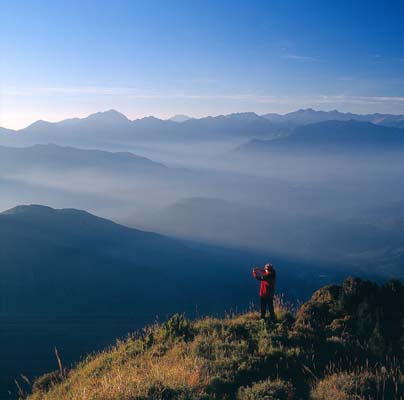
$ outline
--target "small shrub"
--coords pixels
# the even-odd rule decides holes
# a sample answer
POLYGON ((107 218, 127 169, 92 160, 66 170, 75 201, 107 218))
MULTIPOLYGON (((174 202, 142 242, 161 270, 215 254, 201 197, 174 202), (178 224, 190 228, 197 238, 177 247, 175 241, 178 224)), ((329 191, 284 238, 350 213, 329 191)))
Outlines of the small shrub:
POLYGON ((219 398, 223 399, 225 395, 232 391, 233 386, 233 382, 230 381, 223 378, 219 376, 215 377, 213 377, 209 383, 206 388, 206 392, 211 395, 218 396, 218 399, 219 398))
POLYGON ((233 323, 235 324, 230 324, 227 330, 228 337, 234 340, 238 340, 243 339, 241 340, 246 340, 250 339, 250 333, 248 328, 245 324, 241 323, 233 323))
POLYGON ((148 391, 147 395, 147 399, 154 400, 172 400, 177 399, 178 394, 177 391, 164 385, 163 383, 159 382, 152 384, 148 391))
POLYGON ((294 389, 292 385, 288 382, 283 381, 279 379, 273 380, 268 379, 260 382, 255 383, 250 387, 244 387, 240 388, 237 394, 237 400, 293 400, 294 396, 294 389))
POLYGON ((343 372, 331 374, 320 380, 312 392, 312 400, 326 400, 330 399, 337 400, 348 400, 352 399, 359 400, 371 400, 375 399, 392 400, 401 400, 404 395, 404 382, 402 374, 398 371, 389 371, 382 367, 381 370, 374 372, 366 370, 351 373, 343 372))
POLYGON ((174 314, 171 318, 162 325, 162 332, 165 338, 173 338, 171 339, 180 338, 186 340, 190 339, 192 335, 191 334, 191 327, 190 323, 183 314, 174 314))
POLYGON ((275 295, 274 298, 274 309, 277 321, 281 322, 285 320, 289 321, 294 322, 294 315, 295 317, 297 311, 297 307, 296 304, 294 304, 285 300, 284 296, 282 294, 280 295, 275 295))
POLYGON ((55 371, 48 373, 41 376, 34 382, 33 387, 33 392, 46 392, 52 387, 58 384, 63 381, 64 377, 64 376, 61 375, 60 371, 55 371))

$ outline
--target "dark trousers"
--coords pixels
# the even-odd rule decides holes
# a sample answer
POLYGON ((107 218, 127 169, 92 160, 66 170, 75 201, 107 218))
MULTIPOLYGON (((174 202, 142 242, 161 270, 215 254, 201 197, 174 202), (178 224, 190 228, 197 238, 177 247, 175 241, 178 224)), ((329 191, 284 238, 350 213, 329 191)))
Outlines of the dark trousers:
POLYGON ((275 320, 275 315, 274 308, 273 297, 268 298, 260 297, 260 302, 261 318, 265 318, 267 309, 268 308, 269 313, 271 320, 275 320))

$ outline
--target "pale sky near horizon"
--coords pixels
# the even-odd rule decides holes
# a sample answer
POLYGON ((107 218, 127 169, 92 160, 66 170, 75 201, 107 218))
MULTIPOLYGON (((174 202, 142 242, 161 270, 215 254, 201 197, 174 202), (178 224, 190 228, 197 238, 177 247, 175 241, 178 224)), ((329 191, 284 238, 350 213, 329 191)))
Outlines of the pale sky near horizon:
POLYGON ((97 111, 116 109, 132 119, 150 115, 167 118, 175 114, 185 114, 196 117, 246 111, 285 113, 299 108, 332 109, 362 113, 379 112, 404 115, 404 1, 399 1, 272 1, 205 1, 78 0, 63 1, 0 0, 0 126, 17 129, 24 127, 39 119, 56 121, 72 117, 83 117, 97 111))

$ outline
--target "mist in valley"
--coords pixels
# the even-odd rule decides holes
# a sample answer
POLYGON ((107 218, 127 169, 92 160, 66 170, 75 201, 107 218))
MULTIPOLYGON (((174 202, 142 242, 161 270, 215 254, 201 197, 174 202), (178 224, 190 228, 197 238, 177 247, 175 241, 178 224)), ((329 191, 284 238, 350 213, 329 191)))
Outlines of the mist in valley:
MULTIPOLYGON (((404 163, 401 151, 343 151, 319 152, 304 148, 293 151, 240 152, 246 140, 236 140, 210 141, 190 143, 172 142, 139 142, 129 145, 118 143, 99 151, 52 145, 38 145, 19 148, 2 148, 0 183, 2 193, 0 207, 4 210, 18 204, 45 204, 53 207, 82 209, 126 225, 188 240, 194 240, 216 245, 262 252, 268 255, 285 256, 322 265, 339 266, 343 268, 359 268, 383 259, 390 250, 398 248, 402 237, 400 218, 394 207, 404 202, 404 187, 402 183, 404 163)), ((381 274, 397 273, 397 268, 381 274)))

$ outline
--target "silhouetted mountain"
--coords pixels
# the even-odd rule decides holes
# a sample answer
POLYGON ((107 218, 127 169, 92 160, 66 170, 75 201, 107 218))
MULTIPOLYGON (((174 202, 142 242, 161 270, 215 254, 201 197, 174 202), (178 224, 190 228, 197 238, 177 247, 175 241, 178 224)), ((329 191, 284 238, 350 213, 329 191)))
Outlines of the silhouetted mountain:
POLYGON ((341 113, 335 110, 329 112, 307 109, 293 112, 285 115, 271 114, 260 116, 252 112, 239 113, 196 119, 181 115, 168 120, 163 120, 153 117, 148 117, 131 121, 124 115, 114 110, 96 113, 84 118, 74 118, 55 123, 43 121, 38 121, 23 129, 16 131, 0 128, 0 145, 26 146, 27 145, 52 143, 77 146, 81 145, 92 146, 106 145, 116 143, 129 143, 133 144, 140 140, 145 141, 163 141, 216 140, 221 141, 242 138, 254 138, 269 139, 289 135, 294 127, 331 120, 338 121, 345 121, 354 120, 387 126, 404 128, 404 115, 379 114, 359 115, 348 113, 341 113))
POLYGON ((53 127, 59 127, 74 128, 78 126, 85 128, 90 125, 91 127, 99 125, 101 128, 105 125, 113 126, 116 125, 125 125, 131 122, 125 115, 114 110, 109 110, 104 112, 99 112, 92 114, 85 118, 74 118, 68 119, 58 122, 53 123, 40 120, 35 122, 22 130, 25 131, 32 132, 49 129, 53 127))
POLYGON ((85 119, 88 121, 96 121, 97 123, 108 124, 125 124, 131 121, 123 114, 115 110, 112 110, 112 109, 104 112, 98 112, 90 115, 85 119))
POLYGON ((364 114, 342 113, 336 110, 328 111, 317 111, 310 108, 308 109, 303 109, 283 115, 271 113, 262 116, 273 122, 278 123, 288 123, 296 125, 304 125, 314 123, 334 120, 335 121, 345 121, 354 120, 366 122, 369 122, 380 125, 404 128, 404 115, 397 115, 374 113, 376 114, 364 114))
POLYGON ((39 121, 17 132, 21 135, 20 141, 24 142, 27 141, 32 144, 53 142, 52 143, 62 144, 67 140, 72 142, 75 141, 78 143, 105 142, 126 138, 131 133, 131 121, 126 118, 123 114, 113 110, 92 114, 85 118, 80 119, 76 118, 64 120, 60 122, 54 123, 39 121))
POLYGON ((7 136, 7 135, 15 133, 15 131, 10 129, 5 128, 0 126, 0 135, 4 135, 7 136))
POLYGON ((217 274, 236 273, 238 267, 230 257, 224 263, 222 257, 206 250, 197 250, 179 241, 155 234, 127 228, 83 211, 68 209, 56 210, 48 207, 34 206, 19 206, 0 215, 0 239, 3 249, 0 253, 0 268, 3 284, 0 293, 0 312, 11 314, 16 313, 58 314, 95 312, 99 313, 156 312, 163 313, 173 308, 194 310, 196 304, 207 308, 211 306, 217 309, 217 302, 227 297, 223 304, 229 305, 239 297, 247 296, 242 290, 241 279, 234 279, 232 283, 234 295, 219 290, 223 279, 217 279, 217 274), (217 294, 210 294, 208 299, 205 295, 207 286, 217 294))
POLYGON ((23 129, 16 131, 0 128, 0 144, 31 144, 51 142, 64 143, 68 140, 75 139, 91 143, 96 140, 103 142, 135 141, 137 139, 161 140, 186 139, 198 139, 211 138, 220 139, 232 137, 274 137, 290 133, 293 127, 332 120, 337 121, 345 121, 354 120, 373 123, 379 125, 404 128, 404 115, 376 114, 363 115, 348 113, 342 113, 336 110, 327 112, 310 109, 303 109, 283 115, 272 113, 260 116, 251 112, 239 113, 196 119, 181 114, 164 121, 154 117, 148 117, 131 121, 124 115, 114 110, 92 114, 85 118, 74 118, 55 123, 43 121, 38 121, 23 129), (18 137, 13 133, 19 133, 18 137))
POLYGON ((239 137, 263 137, 270 138, 289 131, 286 127, 272 122, 253 113, 243 113, 197 119, 187 119, 180 123, 170 120, 163 120, 153 117, 148 117, 130 121, 123 115, 113 110, 97 113, 81 119, 76 118, 54 123, 38 121, 27 127, 18 131, 0 131, 0 144, 21 146, 50 143, 74 145, 95 145, 115 143, 135 143, 139 140, 158 140, 163 141, 212 139, 219 140, 226 140, 239 137))
POLYGON ((3 172, 31 171, 37 169, 48 169, 51 171, 69 169, 92 169, 114 171, 120 171, 121 173, 154 172, 161 172, 168 169, 163 165, 152 161, 146 158, 129 153, 121 152, 115 153, 97 150, 86 150, 69 147, 63 147, 51 144, 46 145, 36 145, 31 147, 25 148, 0 147, 0 167, 3 172))
POLYGON ((326 150, 375 150, 404 148, 404 130, 397 128, 381 126, 367 122, 363 122, 352 120, 347 121, 328 121, 305 125, 295 128, 292 134, 286 137, 270 140, 253 140, 246 144, 239 147, 238 151, 243 152, 260 152, 272 150, 276 151, 283 150, 317 149, 326 150))
POLYGON ((174 116, 168 119, 175 122, 180 122, 178 123, 184 122, 188 120, 193 119, 193 118, 183 114, 178 114, 174 116))
POLYGON ((222 115, 215 117, 210 117, 188 120, 181 124, 189 136, 195 136, 201 138, 219 139, 241 137, 276 137, 289 132, 288 127, 281 124, 274 123, 252 112, 236 113, 228 115, 222 115))

